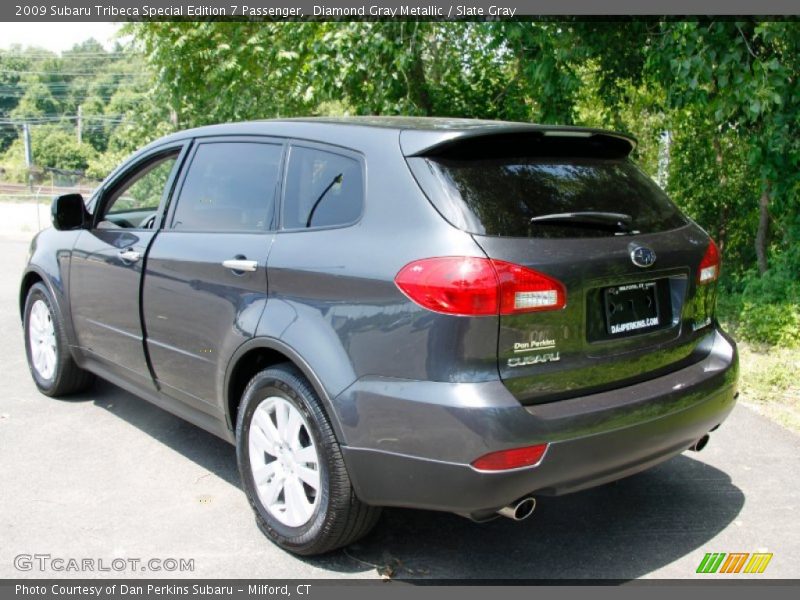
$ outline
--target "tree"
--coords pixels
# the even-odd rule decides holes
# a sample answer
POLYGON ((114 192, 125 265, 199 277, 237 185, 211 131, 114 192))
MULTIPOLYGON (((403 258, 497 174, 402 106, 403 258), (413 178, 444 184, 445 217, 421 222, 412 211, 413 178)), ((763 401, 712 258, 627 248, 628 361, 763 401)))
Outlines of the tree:
POLYGON ((496 25, 481 23, 376 22, 312 22, 291 24, 213 23, 132 23, 131 29, 157 75, 158 88, 163 102, 172 110, 181 126, 236 120, 314 114, 334 104, 347 113, 503 117, 528 115, 509 92, 508 83, 512 76, 505 50, 497 47, 489 33, 496 25))
POLYGON ((742 199, 749 208, 757 201, 758 227, 754 242, 758 270, 762 275, 768 268, 768 239, 772 203, 778 197, 784 215, 797 214, 797 198, 792 196, 800 167, 797 135, 800 131, 800 89, 798 81, 798 50, 800 46, 800 30, 796 22, 718 21, 666 22, 659 38, 655 39, 647 64, 653 76, 660 78, 667 91, 669 108, 701 114, 710 127, 710 140, 719 168, 718 193, 722 196, 720 222, 728 222, 729 211, 739 208, 731 199, 722 139, 729 131, 738 131, 740 142, 747 147, 746 155, 749 167, 760 182, 759 197, 742 199))

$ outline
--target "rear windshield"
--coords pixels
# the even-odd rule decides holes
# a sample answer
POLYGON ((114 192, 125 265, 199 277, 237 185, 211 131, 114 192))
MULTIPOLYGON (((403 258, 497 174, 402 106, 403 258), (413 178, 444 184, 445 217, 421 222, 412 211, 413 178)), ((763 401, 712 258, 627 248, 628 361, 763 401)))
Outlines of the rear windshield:
POLYGON ((444 217, 457 227, 475 234, 511 237, 596 237, 665 231, 685 225, 686 221, 678 209, 652 180, 627 159, 507 157, 488 159, 438 157, 426 158, 410 158, 411 167, 428 196, 444 217), (626 217, 618 227, 612 215, 621 215, 626 217))

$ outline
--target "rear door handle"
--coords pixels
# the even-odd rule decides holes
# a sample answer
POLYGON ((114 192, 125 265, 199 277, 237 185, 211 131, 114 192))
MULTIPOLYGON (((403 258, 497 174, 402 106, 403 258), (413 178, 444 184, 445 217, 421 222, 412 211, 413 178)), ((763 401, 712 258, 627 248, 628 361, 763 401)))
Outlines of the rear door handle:
POLYGON ((135 262, 139 260, 141 256, 139 252, 129 249, 125 249, 120 251, 118 255, 120 259, 126 262, 135 262))
POLYGON ((254 260, 236 259, 229 259, 222 262, 223 267, 239 272, 253 272, 257 270, 258 262, 254 260))

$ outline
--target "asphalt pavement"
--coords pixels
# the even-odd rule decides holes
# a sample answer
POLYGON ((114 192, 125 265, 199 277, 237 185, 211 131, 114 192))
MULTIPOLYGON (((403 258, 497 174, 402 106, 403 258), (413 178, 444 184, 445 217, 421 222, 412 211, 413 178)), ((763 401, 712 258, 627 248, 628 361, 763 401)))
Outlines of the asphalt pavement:
POLYGON ((504 519, 478 525, 454 515, 399 509, 386 510, 373 534, 347 549, 314 559, 299 559, 273 546, 257 529, 239 482, 233 446, 103 381, 88 393, 64 399, 50 399, 36 392, 26 365, 18 307, 18 284, 28 248, 23 235, 0 235, 0 361, 6 373, 0 405, 0 577, 97 577, 118 576, 220 578, 381 578, 552 578, 720 578, 694 573, 707 552, 768 552, 774 555, 763 575, 729 575, 733 578, 797 578, 800 573, 800 437, 740 404, 701 453, 686 453, 651 470, 610 485, 559 498, 540 498, 535 515, 520 524, 504 519), (94 571, 55 570, 80 564, 81 558, 93 561, 94 571), (181 559, 190 571, 141 571, 148 566, 179 567, 181 559))

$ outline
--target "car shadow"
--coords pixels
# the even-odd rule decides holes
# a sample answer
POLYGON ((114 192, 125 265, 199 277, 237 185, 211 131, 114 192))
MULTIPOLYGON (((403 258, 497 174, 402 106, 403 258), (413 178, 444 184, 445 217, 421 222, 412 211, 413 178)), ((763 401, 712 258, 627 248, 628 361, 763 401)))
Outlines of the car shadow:
MULTIPOLYGON (((302 559, 310 565, 335 572, 377 574, 398 579, 528 579, 632 579, 644 576, 705 545, 736 518, 744 504, 744 495, 726 473, 684 454, 645 472, 614 483, 562 497, 538 497, 536 512, 521 523, 502 518, 481 525, 451 514, 404 509, 385 509, 376 528, 364 539, 346 548, 323 556, 302 559)), ((234 486, 240 487, 234 448, 226 442, 106 382, 100 380, 92 391, 74 397, 74 401, 90 400, 234 486)))
POLYGON ((236 460, 235 450, 232 445, 212 434, 104 380, 98 379, 92 389, 80 394, 68 397, 71 401, 90 400, 97 406, 104 409, 139 429, 166 446, 179 453, 233 486, 241 487, 236 460))
POLYGON ((648 574, 705 545, 734 520, 744 506, 744 495, 724 472, 688 456, 681 455, 648 471, 611 484, 560 497, 538 497, 536 512, 528 519, 519 523, 503 518, 479 525, 454 515, 398 509, 386 510, 379 524, 370 536, 345 551, 355 559, 371 563, 401 579, 425 578, 444 579, 634 579, 648 574))

